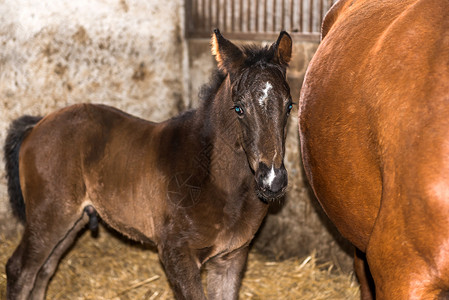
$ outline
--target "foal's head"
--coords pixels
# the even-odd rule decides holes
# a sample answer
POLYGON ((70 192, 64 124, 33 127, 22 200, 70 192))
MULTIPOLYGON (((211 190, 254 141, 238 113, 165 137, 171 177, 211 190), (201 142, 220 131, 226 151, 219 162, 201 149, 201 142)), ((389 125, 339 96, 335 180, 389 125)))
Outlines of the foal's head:
POLYGON ((250 166, 255 175, 257 186, 257 191, 260 197, 265 200, 276 199, 284 194, 287 186, 287 173, 283 161, 285 149, 286 127, 288 117, 292 108, 292 102, 289 87, 286 81, 286 69, 291 57, 292 41, 289 35, 285 32, 281 32, 276 42, 270 46, 262 49, 253 47, 239 48, 221 35, 219 31, 215 30, 212 40, 212 49, 221 70, 228 74, 232 98, 232 105, 235 113, 234 117, 238 119, 241 145, 245 152, 250 166))

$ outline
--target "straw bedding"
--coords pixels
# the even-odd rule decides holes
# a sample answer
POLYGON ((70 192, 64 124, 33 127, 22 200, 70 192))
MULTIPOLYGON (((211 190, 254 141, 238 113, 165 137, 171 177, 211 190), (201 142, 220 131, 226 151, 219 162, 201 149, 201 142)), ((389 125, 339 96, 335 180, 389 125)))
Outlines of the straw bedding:
MULTIPOLYGON (((48 289, 47 299, 173 299, 172 293, 155 251, 139 244, 130 242, 102 226, 97 238, 93 238, 89 232, 84 232, 73 247, 63 259, 48 289)), ((321 263, 313 253, 307 257, 299 259, 291 259, 283 261, 270 261, 264 256, 252 250, 249 257, 247 268, 240 291, 240 299, 359 299, 359 287, 353 275, 343 273, 337 269, 330 263, 321 263)), ((5 299, 6 287, 6 277, 4 269, 7 260, 19 242, 21 233, 19 232, 10 238, 0 235, 0 299, 5 299)))

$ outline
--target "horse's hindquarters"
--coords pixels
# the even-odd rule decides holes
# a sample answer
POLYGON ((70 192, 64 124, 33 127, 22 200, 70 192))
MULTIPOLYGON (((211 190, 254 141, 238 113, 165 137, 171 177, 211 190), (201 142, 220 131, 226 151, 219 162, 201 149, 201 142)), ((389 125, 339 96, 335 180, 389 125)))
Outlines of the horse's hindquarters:
POLYGON ((449 173, 448 104, 449 60, 448 13, 449 9, 447 1, 360 1, 344 2, 336 7, 326 25, 326 35, 310 64, 302 90, 300 124, 304 166, 318 199, 337 228, 355 245, 366 254, 376 287, 376 297, 383 299, 433 299, 445 296, 449 288, 449 216, 449 173))
POLYGON ((365 251, 379 208, 381 196, 381 173, 378 157, 378 151, 363 108, 359 106, 353 99, 348 98, 348 92, 343 94, 339 89, 344 85, 346 80, 343 76, 332 80, 333 82, 323 89, 321 81, 327 74, 320 73, 321 68, 315 69, 314 66, 328 63, 323 59, 316 59, 311 62, 307 76, 308 80, 303 88, 300 119, 300 126, 301 148, 305 170, 314 192, 327 214, 343 235, 361 250, 365 251))

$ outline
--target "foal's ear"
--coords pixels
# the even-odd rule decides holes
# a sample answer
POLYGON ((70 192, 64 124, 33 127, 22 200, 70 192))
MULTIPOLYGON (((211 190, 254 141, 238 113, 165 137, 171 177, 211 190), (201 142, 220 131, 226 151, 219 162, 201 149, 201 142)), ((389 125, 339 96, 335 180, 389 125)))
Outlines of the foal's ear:
POLYGON ((272 46, 274 49, 275 54, 274 59, 276 62, 284 66, 287 66, 291 59, 292 49, 292 40, 290 36, 286 31, 282 31, 279 36, 276 42, 272 46))
POLYGON ((218 68, 226 73, 230 73, 231 74, 237 72, 244 62, 245 58, 244 54, 238 47, 228 40, 223 37, 218 29, 215 29, 213 36, 212 34, 211 47, 212 53, 215 57, 218 64, 218 68))

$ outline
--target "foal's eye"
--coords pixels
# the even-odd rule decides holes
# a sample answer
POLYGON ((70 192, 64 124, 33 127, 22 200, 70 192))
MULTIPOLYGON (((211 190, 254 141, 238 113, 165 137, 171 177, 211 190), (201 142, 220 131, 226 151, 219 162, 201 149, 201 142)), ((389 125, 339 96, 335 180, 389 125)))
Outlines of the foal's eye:
POLYGON ((243 107, 238 106, 234 106, 234 109, 236 113, 240 116, 241 116, 245 113, 244 112, 242 108, 243 107))
POLYGON ((287 115, 289 115, 293 107, 293 103, 289 103, 287 107, 287 115))

